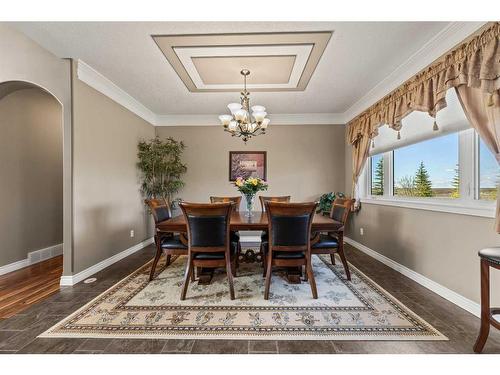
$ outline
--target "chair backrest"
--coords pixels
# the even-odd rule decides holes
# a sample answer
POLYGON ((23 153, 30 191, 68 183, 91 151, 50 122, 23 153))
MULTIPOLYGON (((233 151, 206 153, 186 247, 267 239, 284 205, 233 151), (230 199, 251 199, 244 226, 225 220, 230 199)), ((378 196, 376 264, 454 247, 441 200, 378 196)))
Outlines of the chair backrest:
POLYGON ((355 201, 354 199, 346 198, 336 198, 333 203, 331 209, 330 213, 330 217, 335 220, 340 222, 345 225, 346 223, 352 207, 355 201))
POLYGON ((229 197, 210 196, 210 202, 213 203, 227 203, 231 202, 234 203, 233 210, 235 211, 239 211, 240 203, 242 198, 241 196, 229 197))
POLYGON ((184 215, 187 224, 188 242, 189 250, 196 252, 218 252, 229 251, 229 231, 230 217, 234 203, 229 202, 225 203, 215 203, 211 204, 203 203, 191 203, 183 202, 179 204, 184 215))
POLYGON ((291 198, 291 196, 259 196, 259 198, 261 205, 262 211, 265 211, 265 202, 280 202, 289 203, 291 198))
POLYGON ((156 224, 163 221, 167 220, 171 218, 171 211, 167 201, 163 198, 159 198, 157 199, 146 199, 145 202, 149 207, 154 219, 155 223, 156 224))
POLYGON ((310 250, 310 244, 311 230, 313 218, 317 204, 313 202, 303 203, 291 203, 275 202, 265 201, 268 220, 269 242, 269 247, 271 251, 303 251, 310 250))

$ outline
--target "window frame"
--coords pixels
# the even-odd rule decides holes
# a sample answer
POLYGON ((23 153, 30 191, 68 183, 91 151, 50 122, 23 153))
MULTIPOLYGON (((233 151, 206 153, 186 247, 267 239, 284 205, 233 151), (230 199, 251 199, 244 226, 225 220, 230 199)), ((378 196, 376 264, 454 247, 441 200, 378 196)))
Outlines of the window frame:
POLYGON ((384 160, 384 195, 371 195, 371 155, 368 159, 360 179, 360 199, 362 203, 418 209, 493 218, 495 217, 496 201, 479 200, 479 135, 472 128, 458 132, 458 159, 460 178, 460 198, 452 198, 403 197, 394 195, 394 150, 382 153, 384 160))

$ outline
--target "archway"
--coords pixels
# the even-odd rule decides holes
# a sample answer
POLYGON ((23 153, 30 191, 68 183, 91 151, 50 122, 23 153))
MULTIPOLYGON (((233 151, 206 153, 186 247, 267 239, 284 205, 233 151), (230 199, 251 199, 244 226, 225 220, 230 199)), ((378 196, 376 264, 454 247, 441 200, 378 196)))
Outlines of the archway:
POLYGON ((0 304, 0 317, 7 317, 30 305, 26 301, 38 302, 42 298, 59 290, 59 279, 62 273, 63 239, 63 111, 61 103, 49 92, 41 87, 32 83, 21 81, 8 81, 0 84, 0 161, 0 205, 2 209, 0 213, 0 237, 2 241, 0 253, 0 274, 4 274, 0 282, 0 295, 8 292, 10 297, 8 306, 0 304))

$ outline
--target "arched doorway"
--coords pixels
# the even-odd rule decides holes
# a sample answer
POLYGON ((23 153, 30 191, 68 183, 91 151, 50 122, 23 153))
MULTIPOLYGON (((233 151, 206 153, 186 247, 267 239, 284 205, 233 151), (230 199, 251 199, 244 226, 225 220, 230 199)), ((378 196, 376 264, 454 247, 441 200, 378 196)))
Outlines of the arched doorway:
POLYGON ((9 295, 8 302, 3 303, 0 297, 0 317, 10 316, 58 290, 60 277, 62 273, 63 236, 63 124, 62 105, 51 93, 34 84, 21 81, 8 81, 0 84, 0 205, 2 209, 0 213, 0 295, 9 295))

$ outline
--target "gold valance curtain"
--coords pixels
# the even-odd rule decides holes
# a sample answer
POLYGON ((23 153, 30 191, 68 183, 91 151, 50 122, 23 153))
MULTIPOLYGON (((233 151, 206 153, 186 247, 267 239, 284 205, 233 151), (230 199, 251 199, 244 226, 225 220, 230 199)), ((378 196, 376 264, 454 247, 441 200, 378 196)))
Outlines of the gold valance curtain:
MULTIPOLYGON (((353 146, 353 189, 368 157, 370 144, 370 140, 377 135, 379 126, 385 124, 397 131, 401 129, 401 120, 413 111, 423 111, 435 118, 437 112, 446 106, 445 96, 448 89, 461 86, 476 89, 487 96, 486 101, 486 106, 498 106, 497 98, 500 87, 500 22, 488 23, 485 28, 417 74, 348 123, 347 136, 347 142, 353 146)), ((499 147, 483 139, 494 153, 498 153, 499 147)), ((486 125, 470 124, 475 127, 481 127, 486 125)))

